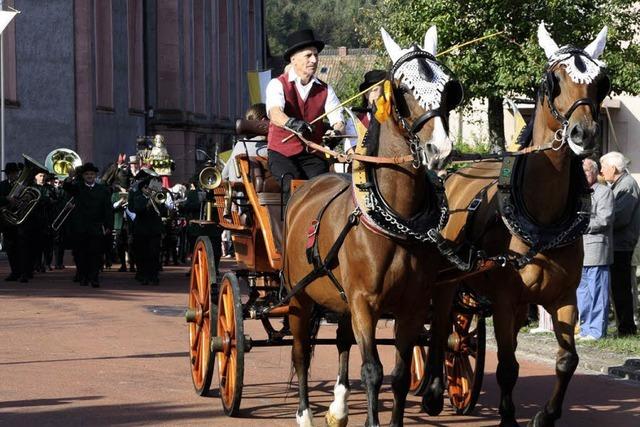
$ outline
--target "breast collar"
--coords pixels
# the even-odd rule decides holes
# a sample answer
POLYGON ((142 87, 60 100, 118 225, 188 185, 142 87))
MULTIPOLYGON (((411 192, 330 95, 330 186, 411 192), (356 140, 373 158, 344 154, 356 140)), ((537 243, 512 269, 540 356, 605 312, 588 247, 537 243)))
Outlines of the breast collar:
MULTIPOLYGON (((407 219, 398 214, 388 203, 380 192, 374 168, 370 164, 354 160, 352 172, 352 193, 354 201, 362 213, 361 219, 364 225, 371 231, 390 239, 407 243, 417 243, 432 242, 432 230, 440 231, 448 221, 448 207, 442 183, 438 177, 426 173, 426 184, 429 197, 420 212, 407 219)), ((379 122, 373 119, 363 140, 356 145, 355 153, 369 155, 378 153, 380 126, 379 122)))

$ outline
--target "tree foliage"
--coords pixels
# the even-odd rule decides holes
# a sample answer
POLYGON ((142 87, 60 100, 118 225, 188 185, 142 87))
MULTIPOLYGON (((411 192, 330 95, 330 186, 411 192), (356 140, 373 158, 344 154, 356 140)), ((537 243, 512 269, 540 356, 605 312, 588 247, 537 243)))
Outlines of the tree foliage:
POLYGON ((266 26, 270 50, 273 55, 277 55, 283 53, 286 47, 286 38, 288 34, 297 30, 308 28, 313 29, 316 37, 321 39, 331 47, 345 46, 353 48, 362 46, 357 35, 354 30, 356 20, 360 18, 361 9, 366 4, 372 5, 376 2, 362 0, 266 0, 266 26))
MULTIPOLYGON (((635 0, 574 0, 570 1, 546 0, 415 0, 408 2, 401 0, 381 0, 363 10, 365 18, 360 20, 357 29, 364 43, 372 47, 383 49, 378 30, 382 25, 403 47, 414 41, 421 41, 427 29, 437 24, 439 51, 475 38, 501 31, 506 33, 458 50, 440 58, 455 71, 465 87, 467 101, 473 98, 486 98, 500 101, 504 96, 525 95, 533 97, 538 87, 546 59, 536 39, 537 25, 544 20, 550 33, 559 46, 569 44, 584 47, 593 40, 604 24, 609 26, 607 46, 602 58, 608 65, 614 92, 640 93, 640 48, 637 43, 640 11, 635 0)), ((491 124, 501 121, 489 118, 491 124)))

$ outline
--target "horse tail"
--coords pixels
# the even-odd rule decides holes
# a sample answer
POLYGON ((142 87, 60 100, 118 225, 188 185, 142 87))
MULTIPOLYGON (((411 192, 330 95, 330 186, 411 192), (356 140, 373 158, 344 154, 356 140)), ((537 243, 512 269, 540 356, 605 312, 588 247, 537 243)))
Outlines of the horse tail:
MULTIPOLYGON (((317 336, 319 332, 321 320, 323 319, 324 311, 320 305, 313 303, 312 313, 310 318, 309 331, 309 338, 312 343, 316 341, 317 336)), ((290 390, 292 385, 293 378, 295 374, 295 368, 292 357, 290 369, 290 374, 288 384, 288 390, 290 390)), ((314 353, 316 344, 312 344, 310 350, 309 359, 310 363, 313 358, 314 353)))

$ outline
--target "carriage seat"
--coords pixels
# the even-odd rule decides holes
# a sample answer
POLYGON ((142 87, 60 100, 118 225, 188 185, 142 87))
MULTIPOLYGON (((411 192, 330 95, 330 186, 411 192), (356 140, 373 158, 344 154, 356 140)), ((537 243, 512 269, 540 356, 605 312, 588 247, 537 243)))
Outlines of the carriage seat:
MULTIPOLYGON (((252 156, 248 158, 251 172, 250 179, 251 179, 256 192, 259 204, 265 207, 268 213, 269 221, 276 248, 281 253, 281 245, 283 233, 283 229, 282 212, 283 202, 279 180, 271 174, 268 165, 268 158, 261 156, 252 156)), ((238 157, 247 160, 246 154, 242 154, 238 157)))

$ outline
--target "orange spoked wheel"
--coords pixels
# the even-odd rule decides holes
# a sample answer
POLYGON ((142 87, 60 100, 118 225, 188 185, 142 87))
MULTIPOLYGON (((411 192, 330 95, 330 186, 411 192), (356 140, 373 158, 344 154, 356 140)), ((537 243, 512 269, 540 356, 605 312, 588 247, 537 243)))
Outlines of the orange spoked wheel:
POLYGON ((426 370, 428 354, 424 346, 414 346, 411 364, 410 377, 410 391, 415 395, 423 395, 427 382, 426 370))
POLYGON ((484 316, 478 314, 454 312, 453 330, 448 339, 448 349, 445 356, 445 371, 447 379, 449 398, 457 414, 462 415, 467 415, 471 413, 477 402, 481 389, 483 380, 486 344, 486 325, 484 316))
POLYGON ((209 390, 213 373, 215 354, 211 352, 211 337, 215 335, 216 319, 216 308, 212 296, 212 290, 216 277, 213 249, 210 240, 206 237, 199 237, 195 245, 192 260, 189 290, 188 307, 185 316, 188 323, 189 337, 189 354, 192 379, 196 393, 201 396, 206 396, 209 390))
POLYGON ((242 394, 243 384, 245 341, 243 326, 243 314, 239 283, 236 275, 232 273, 226 273, 222 280, 219 293, 217 320, 217 332, 214 342, 214 349, 218 351, 217 358, 220 394, 225 414, 229 416, 236 416, 239 412, 242 394))

